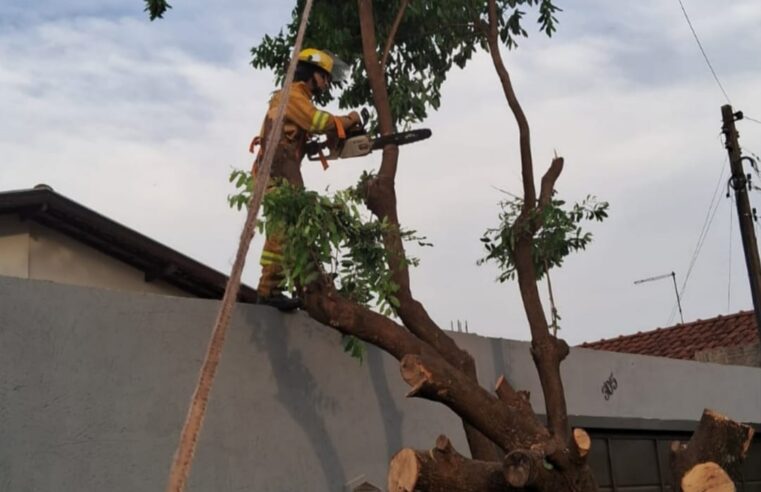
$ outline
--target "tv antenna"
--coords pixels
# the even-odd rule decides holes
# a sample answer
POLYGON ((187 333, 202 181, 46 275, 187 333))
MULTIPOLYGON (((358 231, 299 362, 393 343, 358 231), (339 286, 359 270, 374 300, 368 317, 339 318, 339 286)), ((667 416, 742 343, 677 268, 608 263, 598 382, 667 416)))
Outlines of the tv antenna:
POLYGON ((635 285, 658 280, 664 279, 670 277, 672 278, 676 297, 678 307, 681 321, 682 324, 684 324, 683 314, 681 304, 680 298, 677 286, 675 273, 673 271, 669 273, 634 281, 635 285))

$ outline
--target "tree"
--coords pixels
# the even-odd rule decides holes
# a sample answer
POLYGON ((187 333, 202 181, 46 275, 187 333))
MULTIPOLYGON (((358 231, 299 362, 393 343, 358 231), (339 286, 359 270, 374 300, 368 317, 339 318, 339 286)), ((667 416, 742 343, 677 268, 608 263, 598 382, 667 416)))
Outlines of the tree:
MULTIPOLYGON (((527 394, 511 387, 503 376, 492 393, 478 385, 474 360, 440 329, 412 294, 408 268, 416 262, 405 255, 403 240, 424 240, 400 226, 396 203, 395 182, 399 152, 395 145, 385 146, 378 175, 364 175, 356 187, 330 197, 285 186, 267 196, 267 226, 290 227, 285 251, 288 281, 300 291, 309 315, 344 334, 348 349, 359 356, 357 339, 374 344, 400 360, 402 377, 412 388, 408 395, 441 402, 462 418, 472 458, 461 456, 442 435, 431 452, 403 449, 391 460, 389 490, 507 490, 513 486, 542 490, 596 490, 596 484, 586 461, 591 439, 582 429, 570 429, 559 366, 570 350, 566 343, 551 334, 538 291, 537 280, 572 250, 583 248, 589 239, 576 227, 581 218, 604 219, 605 203, 563 211, 553 189, 563 167, 563 158, 554 158, 536 191, 529 128, 500 53, 500 46, 515 47, 517 39, 527 34, 522 24, 526 9, 537 9, 540 29, 550 36, 555 28, 557 7, 549 0, 357 0, 356 6, 348 2, 317 1, 306 43, 330 48, 345 60, 354 60, 351 79, 333 95, 344 108, 371 102, 376 112, 375 123, 380 134, 392 133, 399 126, 420 121, 440 103, 440 89, 452 65, 464 66, 478 48, 489 51, 508 105, 519 126, 523 197, 505 204, 500 226, 484 235, 488 259, 502 265, 504 278, 516 276, 532 336, 531 351, 540 379, 546 407, 547 426, 534 414, 527 394), (365 203, 375 219, 365 220, 356 203, 365 203)), ((691 465, 715 462, 720 469, 742 457, 753 432, 738 426, 730 445, 718 451, 696 432, 695 444, 675 449, 677 481, 695 471, 691 465)), ((252 50, 254 66, 272 68, 280 78, 291 46, 303 1, 298 1, 290 25, 276 36, 268 36, 252 50)), ((240 171, 231 177, 244 190, 251 178, 240 171)), ((707 417, 717 428, 730 429, 720 418, 707 417)), ((244 195, 231 197, 234 204, 246 203, 244 195)))
MULTIPOLYGON (((486 470, 506 454, 499 485, 504 490, 507 481, 518 486, 543 484, 550 489, 562 483, 584 490, 594 489, 594 481, 585 462, 584 433, 580 431, 574 441, 568 426, 559 365, 569 346, 550 335, 539 298, 531 252, 534 237, 552 204, 554 183, 562 168, 562 158, 555 159, 543 182, 538 200, 534 189, 528 126, 517 102, 499 53, 499 44, 515 47, 517 38, 527 35, 521 23, 526 8, 538 7, 540 28, 549 35, 555 30, 557 8, 549 1, 384 1, 358 0, 356 6, 346 2, 323 2, 315 4, 306 45, 328 47, 344 60, 355 60, 350 79, 337 96, 340 106, 353 107, 372 101, 377 117, 377 127, 380 134, 393 133, 397 126, 422 120, 428 109, 439 107, 441 85, 452 65, 464 66, 478 48, 490 50, 510 106, 519 122, 524 191, 523 205, 515 223, 515 268, 532 332, 532 349, 544 391, 549 425, 545 427, 533 412, 525 394, 517 392, 502 378, 495 395, 478 385, 474 360, 438 327, 412 293, 403 241, 405 234, 399 223, 394 186, 399 153, 396 146, 385 146, 378 175, 366 176, 349 195, 361 198, 377 219, 393 292, 375 291, 376 296, 388 298, 400 322, 373 311, 348 295, 341 282, 336 283, 319 268, 306 272, 303 267, 310 259, 323 266, 326 258, 317 254, 329 240, 317 241, 319 247, 310 249, 295 244, 289 273, 296 285, 304 285, 302 294, 308 314, 347 335, 378 345, 401 361, 402 377, 413 387, 409 395, 441 402, 457 413, 463 420, 473 461, 464 458, 436 462, 436 468, 419 468, 420 474, 409 475, 409 467, 423 461, 402 459, 411 452, 398 455, 392 463, 390 485, 413 489, 413 483, 440 483, 438 477, 448 477, 448 490, 482 490, 485 485, 472 482, 493 476, 486 470), (457 485, 450 480, 463 476, 460 469, 473 467, 479 470, 457 485)), ((280 76, 292 42, 302 2, 294 8, 293 22, 276 36, 268 36, 252 50, 254 66, 271 68, 280 76)), ((309 214, 281 217, 276 196, 269 203, 268 221, 282 221, 292 226, 309 223, 309 214)), ((441 445, 442 452, 455 456, 449 445, 441 445)), ((351 250, 351 240, 344 243, 351 250)))

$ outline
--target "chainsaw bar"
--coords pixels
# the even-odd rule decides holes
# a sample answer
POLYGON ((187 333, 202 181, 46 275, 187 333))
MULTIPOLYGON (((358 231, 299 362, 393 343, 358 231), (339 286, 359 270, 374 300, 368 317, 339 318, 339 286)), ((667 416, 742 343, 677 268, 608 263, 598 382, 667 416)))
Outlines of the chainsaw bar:
POLYGON ((415 142, 429 138, 432 134, 431 129, 418 129, 414 130, 402 132, 381 136, 374 140, 373 139, 372 149, 376 150, 382 148, 387 145, 403 145, 415 142))

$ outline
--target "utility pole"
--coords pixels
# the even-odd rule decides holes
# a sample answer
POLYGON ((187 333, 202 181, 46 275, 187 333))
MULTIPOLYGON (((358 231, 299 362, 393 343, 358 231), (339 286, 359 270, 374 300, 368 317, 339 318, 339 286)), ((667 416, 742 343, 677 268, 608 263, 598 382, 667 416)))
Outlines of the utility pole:
POLYGON ((745 159, 752 160, 748 157, 742 157, 735 122, 743 118, 742 112, 733 113, 731 105, 725 105, 721 107, 722 112, 723 126, 722 131, 725 137, 725 146, 728 152, 731 169, 730 185, 734 191, 740 228, 755 314, 757 329, 761 340, 761 262, 759 258, 758 248, 754 228, 754 217, 748 197, 749 182, 743 170, 742 161, 745 159))

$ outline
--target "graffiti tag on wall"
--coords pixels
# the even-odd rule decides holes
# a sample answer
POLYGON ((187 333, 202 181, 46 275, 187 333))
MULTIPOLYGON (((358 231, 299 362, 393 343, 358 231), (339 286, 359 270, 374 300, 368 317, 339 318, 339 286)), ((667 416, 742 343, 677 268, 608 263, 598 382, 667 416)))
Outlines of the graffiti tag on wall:
POLYGON ((611 372, 609 377, 602 385, 601 390, 605 400, 608 401, 617 389, 618 385, 617 381, 612 372, 611 372))

